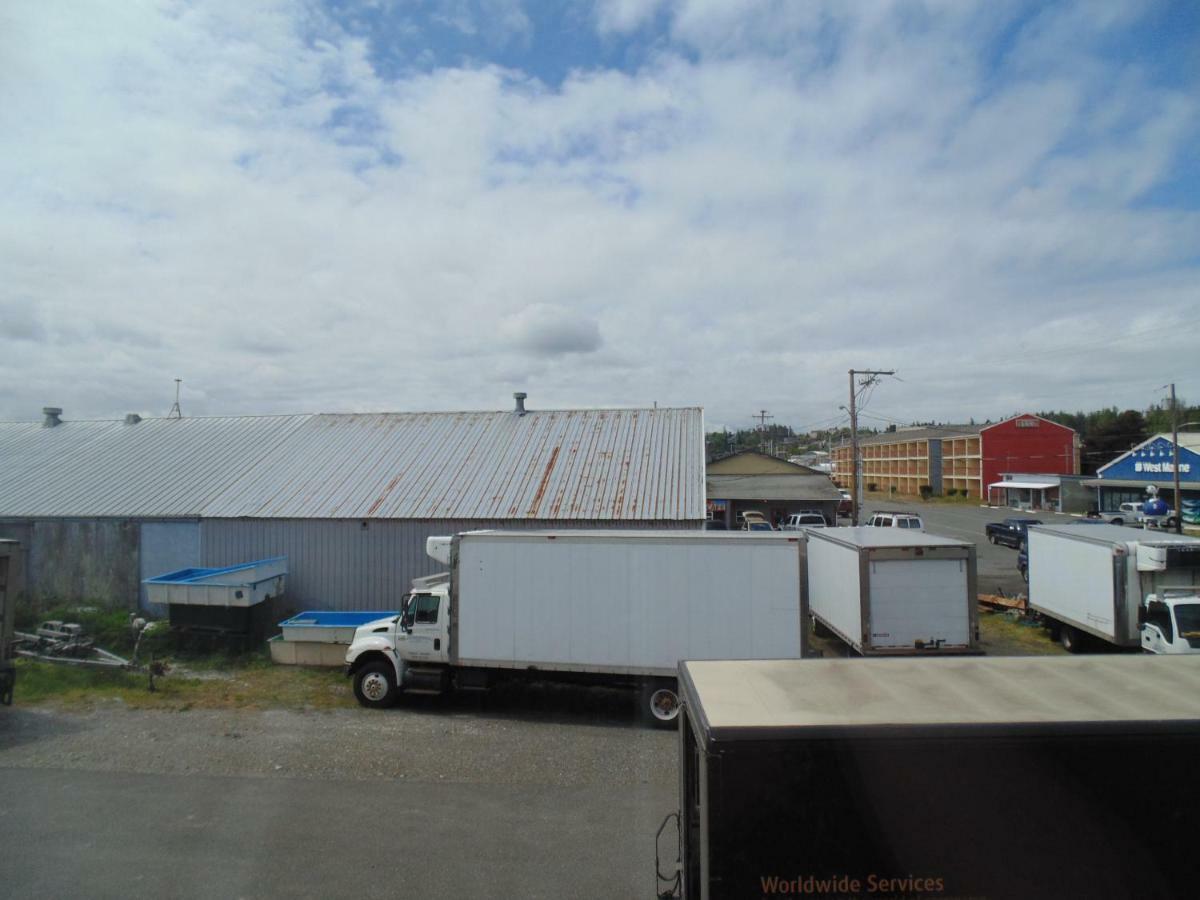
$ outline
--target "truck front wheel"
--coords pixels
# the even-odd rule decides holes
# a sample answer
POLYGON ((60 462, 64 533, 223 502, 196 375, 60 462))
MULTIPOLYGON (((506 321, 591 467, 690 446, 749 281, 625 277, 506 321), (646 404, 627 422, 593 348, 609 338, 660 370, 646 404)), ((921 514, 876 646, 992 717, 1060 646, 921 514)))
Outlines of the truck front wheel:
POLYGON ((384 661, 369 662, 356 672, 354 678, 354 694, 360 705, 370 708, 388 708, 395 703, 397 691, 394 673, 390 664, 384 661))

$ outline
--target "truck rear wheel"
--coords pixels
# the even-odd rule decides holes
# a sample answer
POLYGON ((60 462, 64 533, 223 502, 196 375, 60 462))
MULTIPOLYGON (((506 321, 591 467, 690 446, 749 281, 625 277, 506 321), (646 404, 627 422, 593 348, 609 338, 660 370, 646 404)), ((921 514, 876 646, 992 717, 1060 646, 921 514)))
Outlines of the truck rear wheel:
POLYGON ((394 673, 390 664, 383 661, 375 661, 365 665, 354 674, 354 694, 360 705, 370 708, 388 708, 395 703, 397 692, 394 673))
POLYGON ((1064 624, 1060 626, 1060 642, 1063 648, 1072 654, 1082 652, 1084 645, 1084 634, 1077 629, 1071 626, 1064 624))

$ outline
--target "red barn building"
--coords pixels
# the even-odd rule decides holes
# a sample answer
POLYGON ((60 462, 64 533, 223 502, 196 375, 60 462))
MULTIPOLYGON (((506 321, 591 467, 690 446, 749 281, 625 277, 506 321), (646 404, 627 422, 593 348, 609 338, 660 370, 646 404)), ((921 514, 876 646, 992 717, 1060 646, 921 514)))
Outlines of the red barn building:
POLYGON ((988 486, 1001 481, 1001 473, 1034 473, 1052 475, 1077 475, 1080 471, 1079 444, 1074 429, 1034 415, 1022 414, 980 429, 982 453, 982 496, 987 496, 988 486))

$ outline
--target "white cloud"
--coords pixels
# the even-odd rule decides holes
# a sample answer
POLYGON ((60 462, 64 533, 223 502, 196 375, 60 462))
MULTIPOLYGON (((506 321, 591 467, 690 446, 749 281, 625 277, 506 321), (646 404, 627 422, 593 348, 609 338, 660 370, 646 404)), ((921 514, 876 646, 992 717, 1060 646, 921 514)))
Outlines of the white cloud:
POLYGON ((527 306, 505 319, 502 330, 518 349, 537 356, 558 356, 566 354, 594 353, 602 346, 602 340, 598 324, 594 320, 561 306, 540 303, 527 306))
POLYGON ((596 0, 595 11, 598 31, 602 34, 622 34, 634 31, 652 21, 664 7, 668 6, 670 0, 596 0))
MULTIPOLYGON (((737 423, 762 406, 797 424, 836 416, 849 366, 897 366, 905 380, 878 392, 879 409, 915 417, 999 417, 1022 395, 1036 406, 1147 402, 1147 384, 1176 379, 1186 397, 1191 370, 1171 370, 1195 310, 1200 219, 1193 208, 1159 209, 1141 203, 1197 137, 1196 92, 1166 88, 1104 59, 1073 8, 1060 14, 1077 30, 1059 66, 1048 48, 1067 39, 1054 13, 1036 17, 1009 49, 1015 72, 997 78, 977 49, 1004 24, 991 6, 968 15, 955 3, 910 22, 894 4, 600 5, 596 16, 610 39, 670 14, 670 33, 641 67, 627 72, 584 66, 553 88, 521 71, 483 63, 382 77, 367 45, 301 1, 188 5, 77 3, 67 12, 31 1, 8 8, 0 42, 10 89, 0 107, 0 323, 0 418, 30 418, 51 402, 77 416, 166 411, 177 375, 192 413, 503 407, 517 385, 539 406, 701 403, 713 420, 737 423), (1174 324, 1135 343, 1122 339, 1132 313, 1148 310, 1174 324), (1063 351, 1090 373, 1082 379, 1052 361, 1063 351), (1161 342, 1149 375, 1143 340, 1161 342)), ((520 5, 506 4, 489 18, 503 34, 532 35, 520 5)), ((455 8, 482 30, 476 5, 455 8)))

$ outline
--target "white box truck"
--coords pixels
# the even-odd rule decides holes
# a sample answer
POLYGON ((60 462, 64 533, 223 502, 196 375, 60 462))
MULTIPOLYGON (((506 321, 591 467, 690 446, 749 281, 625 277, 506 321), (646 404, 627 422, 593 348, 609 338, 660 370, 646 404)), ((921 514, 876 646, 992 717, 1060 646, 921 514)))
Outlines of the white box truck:
POLYGON ((640 687, 646 708, 658 721, 671 722, 679 710, 675 682, 680 659, 801 658, 803 634, 801 610, 802 538, 797 535, 745 532, 563 530, 559 531, 482 531, 428 539, 427 552, 448 566, 449 572, 416 580, 398 615, 360 626, 346 655, 347 674, 353 676, 356 697, 365 707, 389 707, 400 692, 439 693, 453 689, 481 689, 500 679, 550 679, 640 687))
POLYGON ((913 530, 859 526, 810 530, 806 540, 807 573, 806 602, 818 635, 834 634, 861 655, 945 654, 977 652, 978 622, 976 595, 976 555, 974 545, 913 530))
POLYGON ((1090 636, 1120 647, 1141 647, 1148 652, 1164 654, 1200 653, 1200 538, 1112 525, 1030 526, 1028 540, 1029 608, 1041 615, 1052 636, 1073 653, 1085 648, 1090 636))

